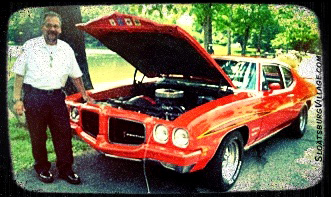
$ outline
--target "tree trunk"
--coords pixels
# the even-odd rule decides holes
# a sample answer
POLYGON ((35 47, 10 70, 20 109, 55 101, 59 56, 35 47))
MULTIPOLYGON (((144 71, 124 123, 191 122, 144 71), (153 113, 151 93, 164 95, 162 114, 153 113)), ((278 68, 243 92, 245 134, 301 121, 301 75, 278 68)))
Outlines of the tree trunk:
POLYGON ((228 34, 228 48, 227 46, 228 51, 227 54, 230 55, 231 55, 232 51, 231 53, 232 38, 232 33, 231 28, 232 24, 232 20, 233 10, 232 12, 233 8, 233 4, 231 4, 230 8, 229 21, 230 27, 229 27, 227 32, 228 34))
POLYGON ((232 33, 230 29, 229 28, 227 34, 228 32, 228 42, 227 46, 228 44, 227 50, 228 48, 227 54, 230 55, 231 55, 231 50, 232 40, 231 42, 232 38, 232 34, 231 36, 232 33))
POLYGON ((207 8, 206 11, 205 19, 203 24, 204 32, 204 48, 207 49, 208 49, 208 45, 212 43, 212 27, 211 4, 209 3, 207 8))
POLYGON ((257 45, 257 52, 260 53, 261 53, 261 43, 263 30, 263 26, 261 26, 258 36, 257 45))
POLYGON ((242 51, 241 55, 244 56, 246 55, 246 49, 249 36, 249 33, 250 29, 248 26, 245 30, 243 41, 242 47, 242 51))
MULTIPOLYGON (((85 49, 85 42, 83 32, 78 30, 74 25, 82 22, 82 18, 79 6, 64 6, 58 7, 54 7, 49 7, 44 11, 53 11, 61 15, 62 19, 62 34, 60 35, 60 39, 66 42, 71 46, 75 53, 76 59, 78 63, 83 74, 82 78, 86 89, 93 89, 93 88, 88 70, 88 66, 86 54, 85 49)), ((77 92, 77 90, 71 81, 72 80, 68 80, 64 89, 68 96, 69 95, 77 92)))

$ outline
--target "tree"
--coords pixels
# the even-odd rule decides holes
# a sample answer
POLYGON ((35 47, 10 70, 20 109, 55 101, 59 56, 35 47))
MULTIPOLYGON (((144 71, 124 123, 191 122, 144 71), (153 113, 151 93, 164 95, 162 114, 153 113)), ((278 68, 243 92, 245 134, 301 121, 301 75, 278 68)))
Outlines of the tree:
POLYGON ((286 50, 293 49, 298 51, 320 53, 320 48, 319 31, 317 26, 318 22, 317 19, 313 13, 307 9, 303 7, 290 5, 284 5, 282 6, 278 6, 276 10, 273 11, 276 13, 276 18, 279 22, 281 33, 277 34, 276 38, 271 41, 273 47, 278 48, 285 48, 286 50))
POLYGON ((258 5, 256 4, 244 4, 242 5, 234 5, 235 10, 234 8, 233 20, 235 36, 235 40, 240 43, 242 49, 241 53, 242 55, 246 55, 246 50, 248 42, 251 32, 255 27, 256 29, 257 22, 256 18, 258 10, 258 5))
POLYGON ((275 24, 268 6, 269 5, 263 4, 262 5, 258 5, 256 17, 256 34, 255 34, 257 39, 255 44, 255 48, 256 46, 258 52, 261 52, 263 36, 266 31, 271 27, 275 26, 275 24))
POLYGON ((252 29, 251 34, 251 38, 250 43, 251 47, 254 47, 258 50, 256 51, 262 53, 262 51, 267 52, 269 52, 273 50, 271 44, 271 40, 275 38, 278 33, 280 33, 278 22, 279 21, 275 20, 275 14, 270 10, 275 9, 273 5, 260 4, 262 5, 258 5, 256 15, 255 23, 256 23, 252 29))
POLYGON ((192 11, 191 9, 191 14, 195 15, 196 16, 197 24, 198 24, 203 28, 204 34, 204 48, 207 49, 208 45, 211 44, 212 44, 212 12, 213 12, 211 3, 207 3, 209 4, 193 4, 192 11))
MULTIPOLYGON (((82 77, 84 82, 85 89, 93 89, 93 88, 88 70, 88 66, 85 49, 85 45, 83 32, 79 31, 74 25, 82 22, 82 18, 79 6, 62 6, 60 7, 49 7, 45 9, 48 10, 53 11, 61 15, 62 19, 62 30, 61 39, 68 43, 73 49, 75 53, 77 61, 83 73, 82 77)), ((73 84, 69 79, 66 84, 65 88, 64 88, 67 94, 72 94, 77 92, 77 90, 73 84)))
POLYGON ((232 36, 233 22, 232 24, 233 12, 233 4, 215 4, 214 6, 215 8, 213 14, 213 20, 215 23, 215 30, 218 31, 223 32, 221 31, 226 30, 227 34, 227 54, 230 55, 231 55, 232 36))
POLYGON ((42 9, 38 8, 28 8, 17 11, 11 17, 9 21, 8 31, 8 35, 9 43, 12 44, 17 45, 21 45, 25 42, 30 39, 41 35, 41 24, 40 20, 42 15, 42 9))

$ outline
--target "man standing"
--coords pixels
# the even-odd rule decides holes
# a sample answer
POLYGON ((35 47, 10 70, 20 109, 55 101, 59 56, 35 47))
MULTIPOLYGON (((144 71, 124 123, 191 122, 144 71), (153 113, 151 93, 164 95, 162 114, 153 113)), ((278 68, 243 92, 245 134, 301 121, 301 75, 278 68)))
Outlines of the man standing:
POLYGON ((14 88, 14 109, 19 116, 25 113, 31 140, 33 156, 35 160, 34 168, 39 179, 46 183, 53 182, 54 178, 50 170, 51 164, 48 160, 47 154, 46 143, 47 138, 46 131, 48 126, 50 130, 57 159, 56 164, 59 173, 59 177, 72 184, 78 184, 81 182, 79 176, 72 170, 73 160, 73 154, 72 150, 70 121, 68 112, 65 103, 65 95, 61 88, 64 87, 68 77, 72 78, 74 84, 81 93, 85 101, 93 103, 93 99, 88 96, 85 91, 82 80, 82 73, 75 58, 72 48, 66 43, 58 38, 61 32, 61 18, 56 12, 49 12, 44 15, 42 27, 42 36, 27 41, 23 46, 23 51, 14 64, 13 71, 16 74, 14 88), (23 88, 24 94, 24 99, 21 94, 23 88))
POLYGON ((209 44, 208 49, 207 47, 207 52, 212 55, 213 53, 214 55, 214 51, 212 45, 213 44, 209 44))

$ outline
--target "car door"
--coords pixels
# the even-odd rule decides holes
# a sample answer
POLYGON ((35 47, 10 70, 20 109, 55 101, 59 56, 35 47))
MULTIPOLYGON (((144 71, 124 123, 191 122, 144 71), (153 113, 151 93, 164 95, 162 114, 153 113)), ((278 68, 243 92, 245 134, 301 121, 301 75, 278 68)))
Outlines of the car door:
POLYGON ((291 85, 289 81, 285 82, 284 78, 284 74, 280 66, 276 64, 268 64, 262 65, 261 82, 261 87, 263 94, 261 106, 262 118, 262 122, 260 130, 259 139, 263 138, 277 131, 285 126, 291 119, 293 115, 289 112, 289 108, 293 103, 292 99, 293 95, 288 85, 291 85), (279 89, 271 89, 270 85, 273 83, 278 83, 280 87, 279 89))

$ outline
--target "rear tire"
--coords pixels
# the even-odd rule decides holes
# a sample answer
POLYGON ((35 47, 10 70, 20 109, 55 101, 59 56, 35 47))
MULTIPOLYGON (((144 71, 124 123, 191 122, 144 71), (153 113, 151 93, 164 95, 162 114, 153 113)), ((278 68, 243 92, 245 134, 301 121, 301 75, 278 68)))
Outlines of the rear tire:
POLYGON ((219 191, 227 191, 233 186, 237 179, 239 175, 241 168, 243 152, 243 139, 241 134, 237 130, 227 135, 223 140, 220 146, 212 160, 208 164, 206 168, 206 172, 205 174, 207 179, 206 182, 208 186, 219 191))
POLYGON ((297 118, 296 118, 291 126, 291 136, 294 138, 301 138, 305 134, 307 125, 308 117, 308 107, 305 105, 304 105, 299 114, 297 118))

